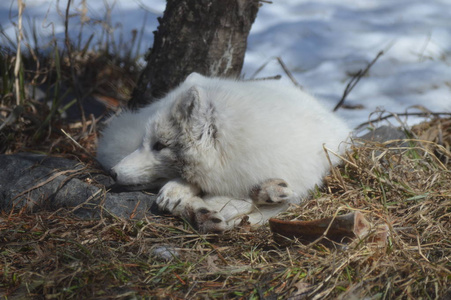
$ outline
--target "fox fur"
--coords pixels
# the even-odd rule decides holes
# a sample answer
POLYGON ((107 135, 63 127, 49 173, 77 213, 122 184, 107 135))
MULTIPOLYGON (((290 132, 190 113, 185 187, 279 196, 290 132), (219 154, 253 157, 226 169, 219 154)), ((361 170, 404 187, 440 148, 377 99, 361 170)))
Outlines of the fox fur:
POLYGON ((117 183, 131 188, 150 189, 161 189, 156 201, 159 208, 185 218, 203 232, 220 232, 233 227, 245 218, 252 224, 262 224, 269 218, 288 207, 289 203, 299 204, 315 185, 319 185, 331 166, 339 162, 338 154, 342 154, 346 147, 344 142, 350 131, 346 123, 325 108, 314 98, 298 88, 275 81, 243 81, 205 77, 194 72, 178 87, 159 100, 136 112, 126 111, 113 119, 104 130, 98 144, 97 160, 115 176, 117 183), (328 156, 325 149, 331 150, 328 156))

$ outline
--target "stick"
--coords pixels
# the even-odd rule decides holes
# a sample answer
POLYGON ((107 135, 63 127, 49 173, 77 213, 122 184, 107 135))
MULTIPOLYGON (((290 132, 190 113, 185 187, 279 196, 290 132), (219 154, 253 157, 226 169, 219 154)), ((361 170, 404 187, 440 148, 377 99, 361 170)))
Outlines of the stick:
POLYGON ((25 5, 22 1, 23 0, 18 0, 18 25, 17 42, 17 46, 16 59, 14 71, 15 80, 16 100, 16 105, 20 105, 22 98, 21 100, 20 85, 20 76, 19 71, 20 73, 21 57, 21 42, 23 38, 22 16, 25 5))
POLYGON ((284 71, 290 79, 294 85, 298 87, 302 90, 303 88, 296 80, 290 71, 281 58, 282 57, 277 57, 277 60, 279 64, 280 64, 284 71))
MULTIPOLYGON (((255 79, 256 76, 266 67, 268 63, 275 59, 279 64, 281 66, 285 73, 296 87, 300 88, 302 91, 303 87, 303 86, 298 83, 284 62, 281 57, 271 57, 271 58, 258 68, 250 78, 250 80, 261 80, 259 79, 255 79)), ((277 75, 273 77, 263 78, 266 79, 280 79, 281 75, 277 75)))
POLYGON ((437 117, 444 116, 451 116, 451 112, 421 112, 415 113, 417 112, 413 112, 411 113, 390 113, 387 115, 382 117, 382 116, 378 117, 377 119, 373 119, 369 121, 362 123, 355 128, 355 130, 361 129, 362 128, 373 123, 399 116, 415 116, 426 117, 424 118, 431 116, 437 117))
POLYGON ((367 66, 364 70, 359 70, 359 72, 354 76, 353 77, 346 87, 342 97, 340 101, 338 103, 334 108, 333 110, 334 112, 340 108, 343 104, 346 98, 359 81, 368 71, 371 67, 376 62, 378 58, 384 54, 384 52, 380 51, 374 59, 367 66))

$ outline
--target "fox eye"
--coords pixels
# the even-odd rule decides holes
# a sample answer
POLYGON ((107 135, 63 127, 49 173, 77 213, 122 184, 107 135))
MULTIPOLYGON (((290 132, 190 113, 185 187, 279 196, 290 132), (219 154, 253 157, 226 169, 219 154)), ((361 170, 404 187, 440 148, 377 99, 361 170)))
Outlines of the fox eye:
POLYGON ((152 150, 156 151, 160 151, 165 148, 167 147, 167 146, 160 142, 157 142, 153 145, 152 150))

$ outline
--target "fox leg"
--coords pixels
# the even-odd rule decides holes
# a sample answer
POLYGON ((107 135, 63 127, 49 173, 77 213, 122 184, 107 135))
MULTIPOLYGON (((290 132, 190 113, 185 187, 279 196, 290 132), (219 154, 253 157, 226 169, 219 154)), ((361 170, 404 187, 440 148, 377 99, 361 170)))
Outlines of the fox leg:
POLYGON ((236 199, 225 196, 207 196, 203 199, 199 197, 201 192, 199 188, 181 179, 176 179, 167 183, 160 191, 157 197, 156 203, 161 211, 165 211, 185 219, 198 229, 201 233, 213 232, 220 233, 226 230, 233 228, 242 222, 244 217, 252 225, 262 225, 270 218, 287 209, 290 203, 299 203, 300 199, 298 195, 288 187, 288 185, 284 180, 278 179, 269 179, 256 186, 250 191, 249 198, 245 199, 236 199))

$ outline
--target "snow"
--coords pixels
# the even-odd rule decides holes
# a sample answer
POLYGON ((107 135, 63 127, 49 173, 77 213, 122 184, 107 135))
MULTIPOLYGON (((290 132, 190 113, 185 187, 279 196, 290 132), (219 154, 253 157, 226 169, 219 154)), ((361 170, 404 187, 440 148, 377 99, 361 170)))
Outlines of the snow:
MULTIPOLYGON (((435 112, 451 112, 451 1, 447 0, 290 0, 280 1, 274 0, 272 4, 263 3, 249 37, 243 72, 247 78, 264 64, 268 63, 258 77, 269 77, 280 74, 286 82, 290 80, 275 58, 280 57, 298 82, 332 109, 340 99, 351 76, 368 65, 381 50, 385 52, 372 67, 367 76, 363 77, 347 98, 346 104, 363 106, 363 109, 340 109, 336 112, 345 118, 354 127, 368 120, 371 113, 379 109, 398 113, 420 111, 418 105, 435 112)), ((144 23, 144 38, 140 50, 143 54, 152 44, 154 31, 158 23, 156 18, 162 14, 166 2, 162 0, 128 0, 84 1, 88 7, 83 7, 81 0, 74 0, 71 13, 84 14, 90 18, 92 26, 83 27, 83 41, 87 40, 92 32, 100 39, 99 22, 110 16, 110 24, 117 40, 130 41, 132 29, 140 30, 144 23), (105 3, 109 3, 111 11, 108 15, 105 3)), ((43 45, 49 41, 53 31, 60 40, 64 38, 64 18, 66 1, 46 0, 24 0, 26 4, 25 14, 29 20, 35 20, 40 32, 39 42, 43 45)), ((15 29, 12 23, 17 21, 17 1, 2 0, 0 4, 0 21, 5 33, 14 39, 15 29)), ((71 36, 77 40, 79 32, 79 18, 72 17, 70 21, 71 36)), ((407 121, 409 125, 420 122, 421 118, 409 117, 407 121)), ((6 43, 4 38, 1 43, 6 43)))

